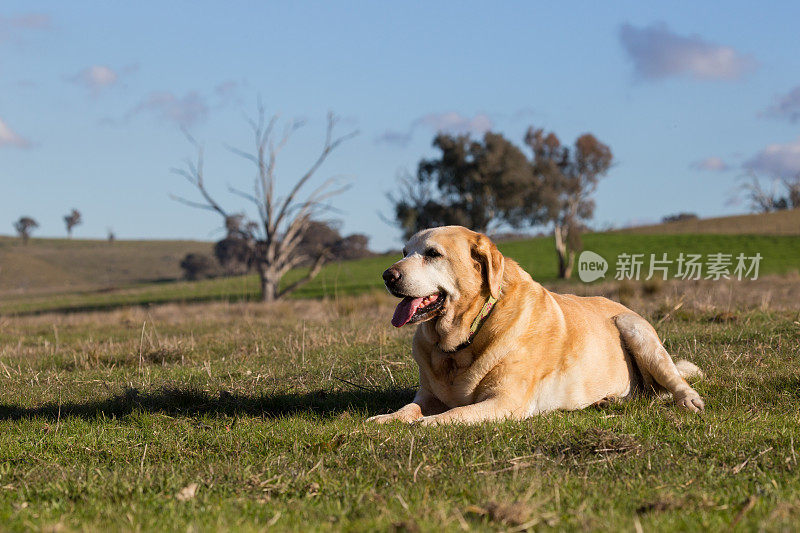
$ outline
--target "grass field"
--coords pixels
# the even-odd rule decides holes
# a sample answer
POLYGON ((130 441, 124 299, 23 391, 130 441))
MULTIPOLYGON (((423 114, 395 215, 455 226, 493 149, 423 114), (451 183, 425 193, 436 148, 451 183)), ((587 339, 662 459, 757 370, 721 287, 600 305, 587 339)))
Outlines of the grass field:
POLYGON ((55 241, 22 251, 0 247, 0 530, 261 530, 320 531, 597 530, 673 530, 722 529, 789 531, 800 521, 800 475, 797 462, 800 415, 800 235, 651 234, 586 234, 583 245, 608 259, 611 270, 606 280, 590 285, 558 282, 551 238, 501 243, 502 252, 517 260, 539 280, 568 293, 601 294, 621 300, 652 320, 671 352, 698 363, 708 376, 695 386, 707 402, 702 417, 680 412, 667 402, 640 399, 600 409, 552 413, 525 421, 435 428, 364 425, 364 418, 400 407, 412 397, 418 377, 408 349, 413 329, 394 330, 389 323, 395 301, 381 291, 380 272, 397 258, 386 256, 330 265, 292 300, 269 306, 256 303, 257 279, 253 276, 187 282, 150 280, 174 277, 168 271, 190 247, 132 244, 121 253, 102 250, 107 243, 55 241), (672 260, 680 253, 762 254, 759 281, 633 283, 609 281, 619 253, 667 254, 672 260), (18 287, 29 257, 38 283, 18 287), (125 264, 129 270, 92 283, 100 270, 125 264), (78 261, 64 287, 64 265, 58 261, 78 261))
MULTIPOLYGON (((24 293, 6 295, 0 299, 0 313, 26 313, 47 311, 105 309, 126 305, 138 305, 171 302, 193 302, 214 300, 235 301, 255 300, 258 294, 258 281, 255 275, 190 282, 142 283, 120 288, 36 295, 24 293)), ((800 236, 740 235, 706 235, 680 234, 674 235, 603 233, 584 235, 584 248, 597 252, 608 260, 610 268, 607 278, 614 277, 616 257, 622 253, 666 254, 669 259, 676 260, 680 252, 706 254, 719 252, 732 254, 745 253, 748 257, 759 252, 762 256, 760 274, 783 274, 800 269, 800 236)), ((317 278, 294 294, 298 298, 332 298, 382 289, 381 272, 399 257, 379 256, 357 261, 336 263, 327 266, 317 278)), ((556 279, 557 270, 552 238, 539 238, 523 241, 501 243, 500 247, 504 254, 515 259, 539 281, 550 282, 556 279)), ((290 273, 284 280, 288 283, 305 273, 301 269, 290 273)))
MULTIPOLYGON (((381 294, 331 299, 295 301, 268 306, 252 303, 175 304, 101 312, 0 317, 0 523, 5 530, 253 530, 328 531, 593 530, 793 530, 800 519, 800 357, 798 350, 800 319, 796 311, 730 309, 730 301, 687 303, 678 314, 650 313, 671 352, 700 364, 708 376, 696 385, 708 408, 702 416, 681 412, 661 401, 636 400, 602 409, 552 413, 525 421, 431 428, 364 425, 365 417, 397 408, 412 397, 417 378, 408 350, 413 329, 396 330, 389 325, 394 299, 381 294)), ((651 294, 648 307, 655 310, 671 306, 670 292, 651 294)))

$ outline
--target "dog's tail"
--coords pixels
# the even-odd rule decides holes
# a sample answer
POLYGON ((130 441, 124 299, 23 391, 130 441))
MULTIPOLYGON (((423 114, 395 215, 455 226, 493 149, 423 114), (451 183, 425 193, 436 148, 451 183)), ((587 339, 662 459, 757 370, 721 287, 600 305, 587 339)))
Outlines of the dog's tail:
POLYGON ((704 376, 704 374, 698 366, 687 360, 679 360, 674 363, 680 375, 686 380, 691 382, 701 380, 704 376))

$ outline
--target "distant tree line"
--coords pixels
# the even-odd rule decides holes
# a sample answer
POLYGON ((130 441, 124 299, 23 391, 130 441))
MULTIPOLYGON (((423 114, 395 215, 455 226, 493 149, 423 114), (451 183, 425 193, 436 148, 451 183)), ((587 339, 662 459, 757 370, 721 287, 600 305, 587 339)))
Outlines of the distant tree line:
MULTIPOLYGON (((180 263, 186 279, 194 280, 222 275, 239 275, 249 273, 256 268, 258 257, 258 241, 252 238, 251 230, 243 227, 247 222, 245 216, 236 214, 226 219, 226 236, 213 246, 213 256, 194 253, 187 254, 180 263)), ((313 257, 321 253, 325 254, 328 261, 334 261, 358 259, 375 255, 368 247, 369 238, 361 233, 342 236, 336 224, 331 222, 312 221, 298 246, 298 252, 307 259, 299 262, 297 266, 311 266, 313 257)))
POLYGON ((562 278, 570 278, 576 253, 581 247, 580 235, 593 215, 595 206, 593 195, 601 177, 607 173, 614 161, 611 149, 591 134, 580 135, 571 146, 564 145, 554 133, 529 127, 524 139, 527 153, 499 133, 487 132, 482 139, 476 140, 467 135, 438 134, 432 144, 441 153, 437 157, 420 161, 415 176, 407 175, 400 178, 400 192, 389 196, 394 208, 395 221, 407 238, 421 229, 443 225, 462 225, 481 232, 489 232, 504 225, 516 228, 537 225, 550 226, 553 233, 559 273, 562 278))

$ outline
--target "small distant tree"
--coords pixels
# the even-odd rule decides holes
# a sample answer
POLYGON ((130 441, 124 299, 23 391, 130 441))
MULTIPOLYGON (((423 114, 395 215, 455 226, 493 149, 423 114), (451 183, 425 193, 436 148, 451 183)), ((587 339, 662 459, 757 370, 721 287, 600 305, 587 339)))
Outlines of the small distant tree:
POLYGON ((368 248, 368 237, 360 234, 352 234, 343 238, 337 225, 330 222, 318 221, 312 221, 308 231, 299 246, 300 251, 311 257, 326 250, 332 260, 345 260, 356 259, 372 255, 368 248))
POLYGON ((252 265, 254 251, 249 241, 237 238, 226 237, 214 244, 214 255, 220 265, 228 275, 235 275, 247 273, 250 269, 252 265))
MULTIPOLYGON (((315 277, 329 257, 327 249, 310 258, 300 251, 299 246, 315 217, 329 208, 326 201, 342 192, 345 188, 333 188, 334 179, 330 178, 304 196, 305 187, 334 150, 356 134, 356 131, 336 138, 334 132, 337 121, 334 115, 329 114, 324 144, 319 154, 305 173, 298 178, 283 197, 276 196, 276 162, 281 149, 285 147, 291 136, 302 124, 296 121, 288 125, 277 139, 273 132, 278 120, 276 115, 267 121, 263 107, 259 106, 257 119, 251 122, 255 138, 255 153, 233 149, 234 153, 254 163, 257 170, 253 193, 229 187, 231 192, 253 203, 258 213, 258 221, 247 221, 241 225, 253 244, 253 264, 259 274, 262 301, 272 301, 282 298, 315 277), (278 285, 287 271, 303 263, 310 263, 310 268, 305 276, 282 288, 278 285)), ((175 199, 189 206, 215 211, 227 222, 231 214, 206 189, 203 164, 203 149, 189 136, 190 141, 197 147, 197 160, 186 162, 186 168, 173 170, 186 178, 201 193, 202 201, 197 202, 177 197, 175 199)))
POLYGON ((760 181, 755 175, 751 174, 748 180, 743 183, 742 187, 749 201, 752 210, 759 213, 767 213, 785 208, 784 201, 778 194, 777 188, 778 180, 773 181, 769 190, 763 187, 760 181))
POLYGON ((309 257, 314 257, 323 252, 330 254, 332 259, 332 249, 341 239, 340 231, 331 224, 323 221, 310 221, 307 231, 298 246, 299 250, 309 257))
POLYGON ((184 272, 185 279, 190 280, 197 280, 213 276, 215 266, 213 260, 209 257, 207 255, 195 253, 188 253, 183 259, 180 264, 180 266, 184 272))
POLYGON ((592 197, 600 179, 610 169, 613 159, 611 149, 591 134, 580 135, 572 147, 564 146, 554 133, 546 133, 541 129, 529 128, 524 141, 531 148, 533 155, 531 163, 536 184, 528 190, 528 199, 512 218, 518 223, 522 218, 533 224, 552 224, 558 263, 559 276, 566 279, 570 278, 576 252, 582 248, 581 235, 586 223, 593 215, 595 204, 592 197))
POLYGON ((787 191, 786 198, 786 203, 790 209, 800 209, 800 172, 793 178, 783 180, 783 184, 787 191))
POLYGON ((789 208, 796 209, 800 208, 800 172, 792 178, 783 180, 783 183, 787 190, 787 204, 789 208))
POLYGON ((114 233, 112 228, 107 228, 107 241, 111 244, 115 243, 116 238, 115 233, 114 233))
POLYGON ((662 223, 666 223, 683 221, 692 220, 696 220, 699 218, 697 214, 693 213, 685 212, 666 216, 662 218, 662 223))
POLYGON ((37 221, 31 217, 27 216, 21 216, 13 225, 23 242, 23 244, 27 244, 31 234, 33 230, 39 227, 39 225, 37 221))
POLYGON ((252 223, 248 223, 244 214, 238 214, 229 215, 225 220, 226 237, 214 244, 214 255, 220 265, 230 275, 242 274, 248 272, 253 265, 255 254, 255 242, 252 237, 255 228, 252 223))
POLYGON ((754 173, 750 173, 742 184, 742 188, 754 212, 764 213, 781 210, 800 208, 800 173, 791 178, 777 179, 772 180, 769 188, 763 187, 760 179, 754 173))
POLYGON ((69 214, 63 217, 68 235, 68 238, 71 238, 73 228, 78 225, 82 223, 82 219, 81 214, 78 210, 73 208, 69 214))
POLYGON ((351 234, 338 241, 332 248, 332 255, 340 260, 350 260, 373 256, 374 254, 369 248, 369 236, 362 234, 351 234))

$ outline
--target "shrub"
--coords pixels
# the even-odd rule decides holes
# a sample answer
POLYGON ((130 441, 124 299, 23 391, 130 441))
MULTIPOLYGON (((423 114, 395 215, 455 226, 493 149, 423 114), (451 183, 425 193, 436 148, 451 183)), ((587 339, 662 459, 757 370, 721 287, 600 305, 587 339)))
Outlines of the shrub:
POLYGON ((208 255, 193 253, 188 253, 181 262, 179 266, 183 269, 185 279, 190 280, 195 280, 212 277, 216 268, 214 262, 208 255))
POLYGON ((662 223, 676 222, 680 221, 691 220, 697 220, 698 216, 693 213, 688 213, 684 212, 663 217, 662 219, 662 223))

